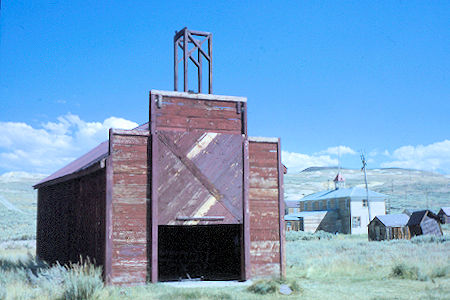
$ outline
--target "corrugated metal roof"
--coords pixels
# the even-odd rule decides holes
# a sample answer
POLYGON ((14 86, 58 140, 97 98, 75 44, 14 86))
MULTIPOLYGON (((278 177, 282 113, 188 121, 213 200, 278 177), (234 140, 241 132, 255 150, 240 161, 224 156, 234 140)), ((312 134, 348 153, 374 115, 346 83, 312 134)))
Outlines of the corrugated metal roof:
POLYGON ((375 217, 380 220, 385 226, 390 227, 399 227, 406 226, 409 220, 409 216, 405 214, 390 214, 386 215, 380 215, 375 217))
POLYGON ((297 220, 300 218, 316 216, 317 215, 322 216, 328 213, 330 211, 305 211, 301 212, 295 213, 285 215, 284 218, 286 220, 297 220))
MULTIPOLYGON (((362 188, 356 187, 350 188, 341 188, 333 190, 328 190, 315 193, 306 196, 299 201, 322 200, 338 198, 351 198, 366 199, 366 190, 362 188)), ((387 195, 369 190, 369 199, 383 199, 387 197, 387 195)))
POLYGON ((108 155, 109 149, 109 141, 105 141, 100 144, 87 153, 57 171, 49 176, 40 181, 36 186, 49 181, 80 171, 87 168, 97 162, 104 158, 108 155))

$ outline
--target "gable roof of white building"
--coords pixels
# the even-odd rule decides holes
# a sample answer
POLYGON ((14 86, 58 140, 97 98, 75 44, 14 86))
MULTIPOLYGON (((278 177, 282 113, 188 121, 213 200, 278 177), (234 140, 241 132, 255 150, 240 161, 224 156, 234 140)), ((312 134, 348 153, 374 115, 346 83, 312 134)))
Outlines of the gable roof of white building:
POLYGON ((299 220, 301 218, 313 217, 320 216, 322 217, 326 215, 329 211, 325 210, 320 210, 322 211, 304 211, 296 213, 288 214, 284 216, 284 220, 289 221, 299 220))

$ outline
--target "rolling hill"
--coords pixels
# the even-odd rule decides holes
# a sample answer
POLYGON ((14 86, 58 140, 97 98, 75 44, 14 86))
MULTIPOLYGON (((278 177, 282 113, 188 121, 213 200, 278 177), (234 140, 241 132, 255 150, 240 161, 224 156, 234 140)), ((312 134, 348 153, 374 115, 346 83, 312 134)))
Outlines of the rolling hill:
MULTIPOLYGON (((369 189, 388 195, 391 213, 400 212, 406 209, 414 210, 426 208, 428 207, 437 212, 441 206, 450 206, 450 176, 431 172, 416 170, 396 168, 387 168, 383 169, 371 169, 367 171, 369 189)), ((285 199, 290 200, 300 199, 306 195, 323 190, 330 189, 334 189, 334 185, 333 180, 339 170, 336 168, 312 167, 305 170, 297 174, 286 174, 284 178, 285 188, 285 199)), ((364 187, 364 175, 360 170, 352 169, 341 169, 341 172, 346 180, 346 187, 354 187, 352 186, 364 187)))

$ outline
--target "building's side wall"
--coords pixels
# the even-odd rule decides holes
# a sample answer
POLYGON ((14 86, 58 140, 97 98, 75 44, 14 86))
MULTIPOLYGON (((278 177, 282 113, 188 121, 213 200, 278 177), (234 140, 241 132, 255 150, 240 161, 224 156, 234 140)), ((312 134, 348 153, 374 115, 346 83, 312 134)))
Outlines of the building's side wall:
POLYGON ((369 220, 368 207, 363 205, 362 199, 360 200, 352 199, 350 204, 351 216, 351 234, 363 234, 367 233, 367 227, 369 223, 375 216, 380 215, 385 215, 385 203, 384 199, 382 200, 370 200, 370 212, 371 212, 370 216, 371 220, 369 220), (356 227, 352 226, 354 225, 353 218, 360 217, 361 221, 360 226, 356 227))
POLYGON ((249 194, 250 226, 250 251, 251 277, 267 277, 283 275, 285 269, 284 248, 284 226, 282 219, 284 216, 284 209, 280 211, 280 194, 282 190, 282 182, 279 182, 280 163, 278 160, 278 143, 272 143, 254 142, 250 141, 249 146, 250 181, 249 194))
POLYGON ((37 247, 36 251, 39 258, 50 263, 58 262, 62 264, 79 261, 80 257, 87 258, 99 265, 104 265, 105 239, 105 195, 106 183, 105 170, 102 169, 84 176, 52 185, 39 188, 38 195, 37 238, 37 247))
POLYGON ((368 229, 368 236, 370 241, 378 241, 387 239, 386 226, 385 228, 384 224, 377 219, 375 219, 369 224, 368 229))
POLYGON ((149 137, 147 132, 130 131, 125 134, 121 134, 111 131, 110 138, 110 155, 108 165, 113 171, 108 180, 110 190, 109 209, 108 233, 111 238, 108 243, 107 259, 110 263, 106 280, 113 284, 142 284, 147 281, 148 267, 148 247, 151 243, 146 236, 149 228, 147 215, 150 189, 148 176, 150 164, 149 159, 149 137))
POLYGON ((393 227, 389 228, 389 235, 390 233, 389 239, 409 239, 411 238, 409 230, 410 229, 406 226, 402 227, 393 227))
POLYGON ((448 224, 450 221, 450 216, 446 215, 442 209, 438 212, 438 215, 443 223, 444 224, 448 224))
POLYGON ((440 225, 440 224, 436 219, 425 216, 420 225, 422 232, 423 235, 438 235, 438 236, 442 235, 442 231, 440 225))
POLYGON ((340 198, 334 200, 337 201, 339 219, 341 222, 341 232, 345 234, 349 234, 352 233, 351 222, 350 200, 349 198, 348 198, 340 198))
POLYGON ((317 231, 321 230, 322 231, 333 233, 339 232, 340 228, 341 228, 340 224, 340 220, 338 219, 338 215, 336 211, 328 211, 322 220, 317 228, 317 231))

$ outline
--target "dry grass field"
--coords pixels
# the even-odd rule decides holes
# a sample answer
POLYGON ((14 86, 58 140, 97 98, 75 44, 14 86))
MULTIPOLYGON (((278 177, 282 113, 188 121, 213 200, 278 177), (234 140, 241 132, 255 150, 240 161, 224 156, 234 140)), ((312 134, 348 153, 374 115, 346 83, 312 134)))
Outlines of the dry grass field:
POLYGON ((20 245, 9 244, 9 249, 0 249, 0 299, 181 299, 418 299, 449 299, 450 291, 450 242, 448 229, 446 235, 440 238, 432 237, 420 237, 409 241, 367 242, 367 236, 332 235, 324 233, 312 234, 295 233, 288 235, 287 249, 287 282, 297 287, 297 291, 288 296, 278 293, 278 283, 274 281, 260 282, 251 292, 246 286, 211 288, 179 288, 160 284, 132 287, 103 287, 100 277, 101 271, 87 264, 81 266, 77 265, 66 268, 59 266, 49 267, 44 264, 36 262, 32 254, 33 249, 27 249, 20 245))
MULTIPOLYGON (((65 267, 57 266, 50 267, 34 259, 35 248, 34 243, 35 232, 36 194, 30 187, 43 176, 6 174, 0 177, 0 299, 240 299, 419 299, 450 299, 450 228, 446 225, 444 238, 421 237, 408 241, 368 242, 367 235, 353 236, 345 235, 290 233, 286 245, 287 269, 287 282, 298 290, 288 297, 277 293, 280 283, 275 281, 255 282, 251 292, 246 286, 213 288, 180 288, 159 284, 134 287, 104 287, 101 278, 101 271, 89 265, 65 267)), ((406 207, 415 208, 425 205, 421 190, 434 189, 434 193, 428 193, 432 207, 448 203, 449 180, 447 176, 400 170, 384 170, 371 173, 372 183, 389 178, 386 182, 372 188, 389 194, 389 188, 395 192, 391 204, 398 211, 406 207), (426 188, 415 184, 419 178, 428 183, 426 188), (409 195, 413 187, 419 188, 413 196, 409 195)), ((331 174, 335 170, 322 170, 285 177, 287 196, 314 188, 323 188, 326 172, 331 174)), ((359 172, 347 176, 350 183, 358 180, 359 172)))

